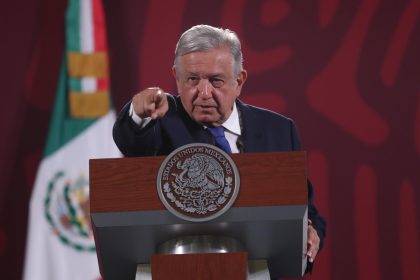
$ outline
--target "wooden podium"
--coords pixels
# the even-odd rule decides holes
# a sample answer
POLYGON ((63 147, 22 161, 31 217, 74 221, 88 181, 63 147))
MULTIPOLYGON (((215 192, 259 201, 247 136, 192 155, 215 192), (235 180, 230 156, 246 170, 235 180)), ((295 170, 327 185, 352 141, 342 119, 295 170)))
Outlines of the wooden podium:
POLYGON ((221 279, 216 273, 236 273, 228 279, 246 279, 246 259, 267 259, 271 277, 276 278, 281 276, 292 277, 302 276, 306 268, 307 216, 307 191, 306 154, 302 152, 276 152, 274 153, 255 153, 233 154, 232 158, 238 168, 240 176, 240 190, 235 203, 227 212, 213 220, 206 222, 191 222, 180 219, 165 209, 157 194, 156 178, 159 168, 165 157, 150 157, 103 159, 90 159, 90 210, 101 274, 105 280, 116 279, 135 279, 137 264, 152 263, 152 273, 155 279, 221 279), (159 245, 175 238, 192 235, 226 236, 237 240, 244 245, 246 252, 239 252, 219 254, 176 255, 158 255, 156 250, 159 245))

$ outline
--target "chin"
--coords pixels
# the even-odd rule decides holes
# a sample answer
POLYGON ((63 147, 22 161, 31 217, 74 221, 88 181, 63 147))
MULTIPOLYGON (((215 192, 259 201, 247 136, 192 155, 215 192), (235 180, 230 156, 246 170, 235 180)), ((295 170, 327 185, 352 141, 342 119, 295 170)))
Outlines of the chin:
POLYGON ((219 122, 220 118, 213 116, 203 115, 205 116, 193 116, 193 118, 196 122, 204 124, 214 124, 219 122))

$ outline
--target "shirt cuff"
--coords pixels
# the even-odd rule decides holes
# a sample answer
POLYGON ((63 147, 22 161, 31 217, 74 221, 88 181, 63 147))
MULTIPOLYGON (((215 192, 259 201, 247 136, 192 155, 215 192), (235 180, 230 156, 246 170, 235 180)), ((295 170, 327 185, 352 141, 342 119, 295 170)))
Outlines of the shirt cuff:
POLYGON ((131 102, 129 110, 129 115, 136 124, 140 126, 141 130, 142 129, 152 120, 150 117, 144 118, 139 117, 134 111, 133 105, 131 102))

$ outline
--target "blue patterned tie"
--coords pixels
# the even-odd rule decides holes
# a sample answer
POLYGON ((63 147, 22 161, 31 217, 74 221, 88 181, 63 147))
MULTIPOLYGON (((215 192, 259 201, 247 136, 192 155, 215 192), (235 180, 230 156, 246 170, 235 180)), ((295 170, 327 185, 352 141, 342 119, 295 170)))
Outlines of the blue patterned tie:
POLYGON ((226 138, 225 137, 224 130, 225 130, 223 126, 218 126, 220 127, 208 128, 208 129, 215 139, 216 145, 227 153, 230 154, 232 153, 230 146, 226 138))

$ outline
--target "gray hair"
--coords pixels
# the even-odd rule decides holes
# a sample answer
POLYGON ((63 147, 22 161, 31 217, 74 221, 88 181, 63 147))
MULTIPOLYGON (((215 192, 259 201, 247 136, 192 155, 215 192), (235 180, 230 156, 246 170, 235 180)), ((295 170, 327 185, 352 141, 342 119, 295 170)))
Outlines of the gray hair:
POLYGON ((203 52, 225 47, 229 48, 233 58, 234 66, 233 64, 234 75, 238 75, 243 69, 243 58, 241 50, 241 43, 236 33, 228 29, 217 28, 209 25, 196 25, 184 32, 181 36, 176 46, 174 63, 176 68, 179 69, 179 57, 194 52, 203 51, 203 52))

